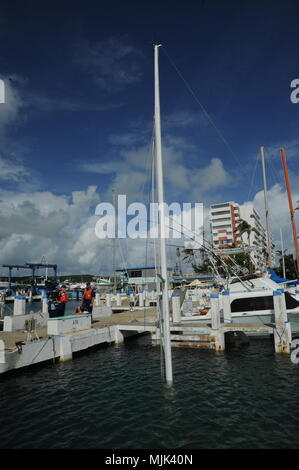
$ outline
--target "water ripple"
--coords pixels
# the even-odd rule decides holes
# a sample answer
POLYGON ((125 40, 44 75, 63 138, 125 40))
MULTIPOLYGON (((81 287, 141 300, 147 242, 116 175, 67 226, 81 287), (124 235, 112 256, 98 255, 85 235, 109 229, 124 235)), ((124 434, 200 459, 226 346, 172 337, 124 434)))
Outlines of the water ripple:
POLYGON ((274 356, 272 344, 268 341, 253 340, 248 347, 217 354, 211 351, 173 349, 174 388, 168 389, 161 384, 159 349, 151 346, 148 336, 118 346, 89 352, 67 363, 37 367, 2 376, 0 383, 1 405, 0 448, 146 448, 150 449, 235 448, 299 448, 299 430, 298 394, 299 386, 299 367, 292 364, 289 358, 274 356))

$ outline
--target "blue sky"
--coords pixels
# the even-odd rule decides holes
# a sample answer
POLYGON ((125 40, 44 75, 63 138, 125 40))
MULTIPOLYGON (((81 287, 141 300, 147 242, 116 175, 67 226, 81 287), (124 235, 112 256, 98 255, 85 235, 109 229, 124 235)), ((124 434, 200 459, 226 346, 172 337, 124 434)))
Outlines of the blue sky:
MULTIPOLYGON (((286 149, 294 199, 298 199, 299 106, 290 102, 290 82, 299 76, 297 54, 299 9, 295 1, 274 2, 266 1, 252 2, 246 6, 241 2, 200 1, 196 2, 69 2, 2 1, 0 7, 0 77, 6 81, 7 100, 0 107, 0 211, 6 225, 1 234, 0 262, 38 261, 45 255, 49 261, 60 263, 63 272, 110 271, 108 250, 94 235, 94 210, 98 202, 110 200, 113 186, 120 193, 127 193, 129 200, 147 200, 148 164, 151 143, 153 108, 153 43, 162 43, 160 54, 161 110, 165 166, 166 196, 168 201, 204 202, 207 209, 210 203, 231 200, 241 203, 252 200, 262 212, 262 184, 260 163, 256 161, 260 145, 266 146, 272 229, 277 240, 278 224, 282 225, 286 245, 292 250, 290 225, 278 149, 284 145, 286 149), (207 111, 218 131, 209 122, 199 102, 207 111), (180 78, 173 64, 179 70, 185 81, 180 78)), ((127 264, 140 263, 145 246, 135 246, 124 253, 127 264)))

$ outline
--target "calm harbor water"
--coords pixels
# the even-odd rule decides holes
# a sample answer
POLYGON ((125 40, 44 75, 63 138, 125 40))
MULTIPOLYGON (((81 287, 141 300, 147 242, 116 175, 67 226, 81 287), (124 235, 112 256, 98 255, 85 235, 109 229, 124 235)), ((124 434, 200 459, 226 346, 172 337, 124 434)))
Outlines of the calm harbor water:
POLYGON ((43 365, 16 371, 0 377, 1 413, 0 448, 68 448, 147 449, 256 448, 299 448, 299 366, 292 363, 289 358, 275 355, 270 340, 252 339, 249 345, 219 353, 192 349, 173 349, 174 387, 170 390, 165 389, 161 382, 160 371, 160 349, 152 346, 149 335, 129 340, 121 345, 85 352, 67 363, 43 365))

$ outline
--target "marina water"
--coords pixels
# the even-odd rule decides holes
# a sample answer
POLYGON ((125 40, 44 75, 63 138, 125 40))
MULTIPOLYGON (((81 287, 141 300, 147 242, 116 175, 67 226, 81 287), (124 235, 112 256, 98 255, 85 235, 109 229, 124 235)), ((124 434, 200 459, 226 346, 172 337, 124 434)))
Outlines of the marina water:
POLYGON ((162 384, 160 372, 160 349, 151 345, 150 335, 131 339, 120 345, 87 351, 65 363, 40 365, 2 375, 0 379, 1 413, 0 448, 65 448, 144 449, 261 448, 299 448, 299 414, 298 405, 299 383, 299 365, 293 364, 288 356, 274 355, 271 339, 251 339, 249 345, 228 349, 222 353, 193 349, 173 349, 174 388, 166 389, 162 384))

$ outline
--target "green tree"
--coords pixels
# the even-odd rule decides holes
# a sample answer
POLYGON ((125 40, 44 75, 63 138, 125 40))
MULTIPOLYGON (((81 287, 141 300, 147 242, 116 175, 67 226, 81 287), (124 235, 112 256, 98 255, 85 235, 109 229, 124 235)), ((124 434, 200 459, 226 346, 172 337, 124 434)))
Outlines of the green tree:
POLYGON ((234 255, 233 255, 226 261, 228 265, 233 265, 233 261, 239 266, 244 267, 242 268, 247 268, 249 272, 253 272, 255 269, 255 267, 250 258, 250 255, 247 253, 238 253, 234 255))
POLYGON ((250 247, 250 236, 252 231, 255 231, 255 229, 246 221, 242 219, 240 219, 240 221, 237 227, 234 231, 235 233, 238 232, 239 232, 240 239, 241 238, 243 234, 247 233, 248 244, 250 247))
MULTIPOLYGON (((294 258, 292 254, 285 254, 284 256, 285 266, 286 278, 290 280, 296 279, 298 278, 298 274, 296 268, 296 264, 294 258)), ((275 272, 281 277, 283 277, 282 259, 282 255, 279 260, 279 267, 275 267, 275 272)), ((277 254, 281 254, 281 251, 279 250, 280 253, 277 254)))

